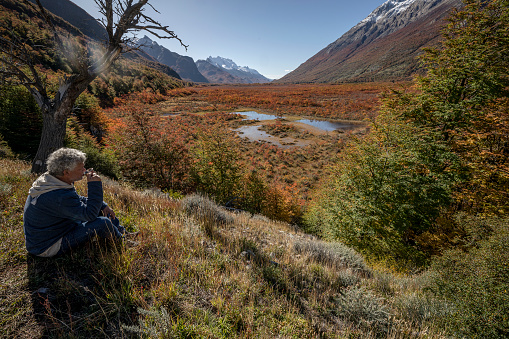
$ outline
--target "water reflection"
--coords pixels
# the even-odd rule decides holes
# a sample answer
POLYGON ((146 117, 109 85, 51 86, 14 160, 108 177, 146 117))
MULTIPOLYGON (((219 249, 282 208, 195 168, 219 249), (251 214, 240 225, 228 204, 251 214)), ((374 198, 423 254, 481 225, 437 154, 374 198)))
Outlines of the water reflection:
POLYGON ((232 112, 235 114, 239 114, 247 117, 242 120, 258 120, 262 121, 267 120, 273 120, 277 118, 277 116, 275 115, 259 113, 254 111, 248 111, 244 112, 232 112))
POLYGON ((276 137, 265 132, 266 131, 259 130, 259 126, 243 126, 235 130, 244 137, 252 141, 265 141, 284 148, 288 148, 294 146, 304 146, 309 145, 310 142, 306 140, 298 140, 291 138, 287 137, 283 138, 276 137))
MULTIPOLYGON (((300 119, 295 122, 306 124, 314 127, 324 131, 332 131, 340 129, 345 130, 351 130, 359 126, 354 124, 341 123, 324 120, 318 120, 300 119)), ((276 115, 259 113, 254 111, 248 111, 244 112, 234 112, 234 114, 239 114, 246 117, 242 120, 257 120, 261 121, 268 120, 273 120, 278 118, 276 115)))
POLYGON ((328 121, 324 120, 318 120, 300 119, 302 120, 298 120, 295 122, 303 123, 315 127, 324 131, 333 131, 338 129, 347 130, 352 129, 356 127, 356 125, 333 122, 328 121))

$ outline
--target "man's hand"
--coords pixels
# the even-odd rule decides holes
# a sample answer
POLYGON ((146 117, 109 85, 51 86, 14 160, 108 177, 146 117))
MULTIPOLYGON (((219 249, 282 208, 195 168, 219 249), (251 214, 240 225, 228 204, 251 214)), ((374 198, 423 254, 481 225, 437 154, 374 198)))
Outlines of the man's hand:
POLYGON ((109 217, 107 218, 113 219, 115 218, 115 214, 113 210, 108 206, 106 206, 102 211, 104 216, 109 217))
POLYGON ((86 171, 87 182, 97 181, 101 181, 101 177, 92 169, 94 168, 91 168, 86 171))

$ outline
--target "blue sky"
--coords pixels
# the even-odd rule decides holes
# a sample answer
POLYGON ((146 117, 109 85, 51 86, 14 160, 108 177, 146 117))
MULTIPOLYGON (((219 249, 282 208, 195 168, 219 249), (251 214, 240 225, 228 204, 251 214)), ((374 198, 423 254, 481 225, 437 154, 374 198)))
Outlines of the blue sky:
MULTIPOLYGON (((189 47, 187 51, 175 40, 159 40, 151 35, 147 36, 174 52, 191 57, 195 60, 219 56, 231 59, 240 66, 247 66, 255 69, 268 78, 277 79, 294 69, 345 33, 352 27, 367 16, 385 1, 381 0, 256 0, 249 1, 236 0, 184 0, 180 1, 152 0, 148 2, 161 13, 157 14, 148 6, 145 13, 150 15, 164 25, 168 25, 189 47)), ((93 0, 71 0, 95 17, 99 17, 96 4, 93 0)))

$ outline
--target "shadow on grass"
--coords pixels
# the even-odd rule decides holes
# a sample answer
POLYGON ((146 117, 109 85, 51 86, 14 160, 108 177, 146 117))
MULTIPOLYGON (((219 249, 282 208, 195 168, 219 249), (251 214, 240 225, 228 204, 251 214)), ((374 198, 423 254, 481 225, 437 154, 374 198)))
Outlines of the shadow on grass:
POLYGON ((118 306, 111 294, 115 293, 107 281, 110 277, 106 276, 103 259, 103 255, 115 255, 117 250, 108 245, 95 243, 85 245, 70 253, 52 258, 42 258, 27 254, 27 265, 28 287, 31 292, 31 300, 35 318, 44 331, 41 337, 125 337, 122 333, 120 323, 131 323, 130 318, 123 308, 118 306))

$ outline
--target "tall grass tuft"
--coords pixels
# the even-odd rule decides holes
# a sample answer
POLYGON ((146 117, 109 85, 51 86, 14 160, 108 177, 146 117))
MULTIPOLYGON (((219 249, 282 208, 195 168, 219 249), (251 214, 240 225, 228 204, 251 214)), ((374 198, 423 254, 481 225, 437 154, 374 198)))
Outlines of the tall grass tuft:
POLYGON ((379 336, 388 332, 390 321, 390 315, 389 310, 384 304, 383 300, 362 287, 353 287, 346 290, 343 295, 336 299, 338 315, 350 322, 361 328, 372 330, 379 336))
POLYGON ((125 325, 121 327, 126 331, 135 334, 140 337, 145 338, 167 338, 165 339, 196 337, 192 327, 187 327, 180 319, 173 320, 166 308, 160 307, 159 309, 153 308, 146 310, 142 308, 138 308, 138 312, 140 316, 137 327, 136 325, 129 326, 125 325))
POLYGON ((181 209, 187 214, 196 218, 200 222, 201 222, 207 235, 212 236, 214 228, 218 225, 231 224, 234 220, 232 216, 214 202, 205 196, 198 194, 192 194, 181 200, 181 209))
POLYGON ((403 318, 407 319, 418 326, 423 326, 424 324, 433 322, 441 317, 448 317, 452 311, 452 309, 450 305, 433 297, 430 295, 414 292, 409 294, 398 297, 395 301, 395 306, 403 318))
POLYGON ((320 263, 341 269, 344 268, 348 268, 357 273, 363 274, 367 276, 371 276, 371 271, 366 264, 363 257, 353 249, 346 246, 341 243, 330 243, 319 241, 312 241, 302 240, 294 243, 294 249, 296 253, 301 254, 306 253, 314 260, 320 263))

